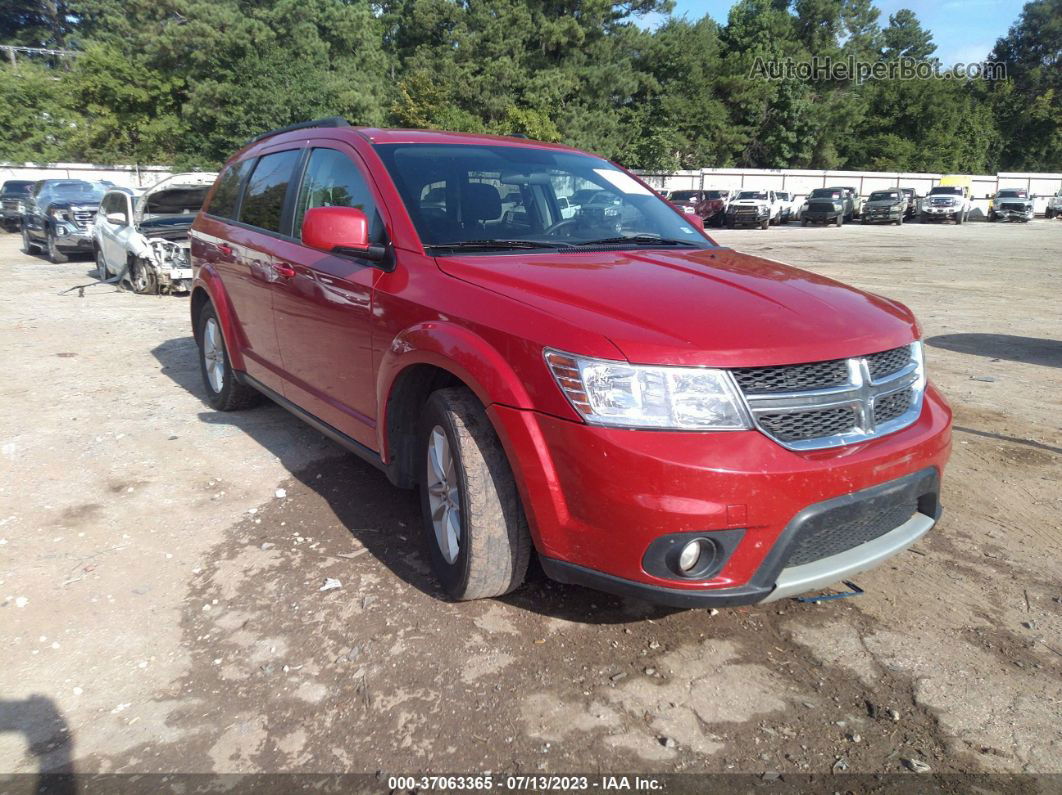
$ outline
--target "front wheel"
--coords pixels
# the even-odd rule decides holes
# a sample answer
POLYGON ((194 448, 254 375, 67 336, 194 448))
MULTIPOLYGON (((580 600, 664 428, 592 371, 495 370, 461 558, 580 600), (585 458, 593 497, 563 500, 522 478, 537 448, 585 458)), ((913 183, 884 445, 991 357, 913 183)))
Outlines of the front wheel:
POLYGON ((470 391, 462 387, 438 390, 429 397, 422 414, 420 441, 420 489, 424 528, 434 572, 448 596, 458 601, 500 596, 517 588, 524 580, 531 552, 531 541, 516 485, 506 454, 481 404, 470 391))
POLYGON ((842 215, 838 215, 835 220, 836 226, 840 228, 843 224, 845 219, 844 218, 843 213, 842 215))
POLYGON ((760 229, 763 230, 767 230, 770 224, 770 220, 769 218, 764 220, 760 223, 760 229))
POLYGON ((40 253, 40 246, 32 242, 28 230, 24 224, 21 229, 22 241, 22 251, 23 253, 32 255, 40 253))
POLYGON ((56 238, 53 231, 49 230, 46 234, 47 253, 49 261, 55 264, 61 264, 68 262, 68 258, 58 247, 56 238))

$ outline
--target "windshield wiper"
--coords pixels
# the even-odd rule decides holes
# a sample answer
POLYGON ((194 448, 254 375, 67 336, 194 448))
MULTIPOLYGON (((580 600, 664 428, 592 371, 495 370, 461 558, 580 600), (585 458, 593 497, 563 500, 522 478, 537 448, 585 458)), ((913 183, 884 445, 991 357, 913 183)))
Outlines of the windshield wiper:
POLYGON ((547 243, 538 241, 523 240, 484 239, 486 240, 471 240, 429 244, 428 248, 433 249, 491 249, 508 250, 531 249, 553 249, 570 245, 562 242, 547 243))
POLYGON ((572 245, 579 247, 589 247, 601 245, 630 244, 642 245, 687 246, 699 247, 698 243, 693 241, 665 238, 649 234, 641 234, 629 236, 622 236, 586 241, 581 241, 572 245))

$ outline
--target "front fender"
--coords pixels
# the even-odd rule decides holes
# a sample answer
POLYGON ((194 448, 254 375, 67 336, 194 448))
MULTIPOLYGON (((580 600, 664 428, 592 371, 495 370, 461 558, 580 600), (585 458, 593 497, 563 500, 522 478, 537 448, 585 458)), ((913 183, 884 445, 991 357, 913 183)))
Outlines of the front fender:
POLYGON ((199 268, 193 283, 191 303, 193 336, 198 336, 197 319, 196 315, 201 304, 195 299, 197 290, 204 292, 214 307, 221 325, 224 340, 232 369, 240 371, 245 370, 242 350, 247 341, 242 338, 239 327, 233 320, 232 306, 220 276, 211 264, 204 264, 199 268))
POLYGON ((408 368, 417 365, 431 365, 451 373, 467 385, 485 407, 496 404, 517 408, 532 408, 532 402, 523 384, 502 353, 485 339, 467 327, 444 321, 428 321, 413 326, 396 335, 380 361, 377 379, 377 403, 381 417, 377 427, 379 448, 385 460, 389 460, 387 433, 388 419, 386 415, 392 390, 400 374, 408 368))

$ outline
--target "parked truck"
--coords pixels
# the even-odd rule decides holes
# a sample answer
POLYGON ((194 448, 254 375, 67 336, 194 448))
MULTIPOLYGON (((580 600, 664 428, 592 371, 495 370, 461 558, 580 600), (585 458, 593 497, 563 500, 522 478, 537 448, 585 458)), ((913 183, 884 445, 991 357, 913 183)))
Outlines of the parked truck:
POLYGON ((944 176, 938 185, 932 188, 928 196, 923 200, 920 212, 920 221, 924 223, 929 222, 954 220, 958 225, 966 221, 972 208, 972 179, 967 176, 944 176))

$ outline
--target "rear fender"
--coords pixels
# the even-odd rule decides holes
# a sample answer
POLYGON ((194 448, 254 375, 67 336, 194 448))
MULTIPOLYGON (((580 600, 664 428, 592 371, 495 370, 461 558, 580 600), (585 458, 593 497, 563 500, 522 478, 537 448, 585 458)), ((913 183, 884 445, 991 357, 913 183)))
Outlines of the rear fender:
MULTIPOLYGON (((194 282, 192 291, 191 312, 198 312, 199 303, 196 299, 196 294, 201 292, 205 294, 214 307, 221 326, 226 347, 232 369, 239 371, 245 370, 242 349, 247 342, 242 337, 238 324, 234 322, 231 303, 218 272, 209 264, 204 264, 199 269, 194 282)), ((198 329, 197 318, 193 314, 192 321, 193 333, 198 344, 198 329)))

